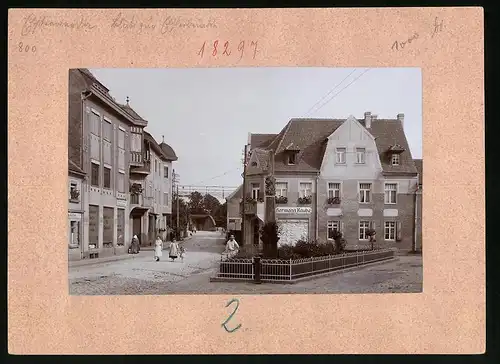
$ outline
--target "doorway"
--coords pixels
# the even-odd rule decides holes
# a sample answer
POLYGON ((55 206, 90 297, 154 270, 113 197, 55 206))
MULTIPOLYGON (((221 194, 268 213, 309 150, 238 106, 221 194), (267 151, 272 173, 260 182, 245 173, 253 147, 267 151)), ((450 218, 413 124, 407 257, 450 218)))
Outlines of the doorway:
POLYGON ((133 216, 133 235, 135 235, 140 239, 142 231, 141 228, 141 217, 139 216, 133 216))
POLYGON ((259 219, 254 219, 253 222, 253 245, 259 245, 260 237, 260 226, 259 219))

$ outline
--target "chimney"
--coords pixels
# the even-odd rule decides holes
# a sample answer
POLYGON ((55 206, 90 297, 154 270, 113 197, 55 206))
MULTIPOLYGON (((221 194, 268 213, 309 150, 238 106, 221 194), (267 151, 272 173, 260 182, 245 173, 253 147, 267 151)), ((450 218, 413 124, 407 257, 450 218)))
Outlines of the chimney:
POLYGON ((249 146, 251 143, 251 137, 252 133, 249 132, 248 134, 248 138, 247 143, 249 146))
POLYGON ((401 113, 397 115, 397 120, 399 120, 404 128, 404 115, 405 114, 401 113))
POLYGON ((364 118, 365 122, 365 126, 368 130, 371 126, 371 112, 365 112, 364 114, 365 120, 364 118))
POLYGON ((373 120, 377 119, 378 115, 374 114, 371 116, 372 121, 373 120))

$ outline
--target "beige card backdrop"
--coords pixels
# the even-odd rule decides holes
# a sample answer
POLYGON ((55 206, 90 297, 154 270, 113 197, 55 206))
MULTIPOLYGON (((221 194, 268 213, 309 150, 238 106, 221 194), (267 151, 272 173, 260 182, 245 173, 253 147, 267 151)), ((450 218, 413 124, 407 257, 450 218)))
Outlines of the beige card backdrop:
POLYGON ((131 9, 9 9, 8 28, 8 329, 8 347, 11 354, 61 354, 290 353, 480 353, 485 351, 485 266, 483 8, 334 8, 330 9, 131 9), (425 161, 423 229, 424 288, 422 294, 256 295, 88 296, 68 296, 67 207, 68 68, 97 67, 229 67, 236 66, 421 67, 423 80, 423 157, 425 161), (240 300, 239 309, 229 325, 241 323, 240 329, 230 334, 220 326, 233 308, 224 306, 232 297, 240 300), (242 54, 236 50, 229 56, 220 54, 226 40, 234 49, 244 40, 247 48, 242 54), (135 28, 112 27, 117 17, 135 18, 135 28), (219 54, 213 58, 209 44, 219 39, 219 54), (208 42, 203 58, 198 54, 203 42, 208 42), (254 58, 251 42, 258 44, 254 58), (441 25, 433 37, 436 22, 441 25), (190 22, 199 26, 181 26, 190 22))

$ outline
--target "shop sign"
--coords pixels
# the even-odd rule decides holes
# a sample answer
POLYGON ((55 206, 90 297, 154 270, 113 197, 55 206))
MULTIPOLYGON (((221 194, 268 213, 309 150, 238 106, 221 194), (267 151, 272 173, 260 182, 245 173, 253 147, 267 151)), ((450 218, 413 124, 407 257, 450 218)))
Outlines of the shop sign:
POLYGON ((277 207, 276 209, 276 213, 279 214, 302 215, 307 215, 312 213, 312 208, 310 207, 277 207))

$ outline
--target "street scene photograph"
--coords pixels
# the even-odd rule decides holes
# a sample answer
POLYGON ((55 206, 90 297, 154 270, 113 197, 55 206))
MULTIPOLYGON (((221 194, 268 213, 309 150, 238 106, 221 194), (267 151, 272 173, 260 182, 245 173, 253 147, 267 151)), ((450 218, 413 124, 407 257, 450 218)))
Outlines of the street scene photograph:
POLYGON ((422 140, 422 77, 420 68, 237 67, 233 68, 103 69, 85 68, 69 69, 68 100, 68 287, 70 295, 260 294, 409 293, 423 292, 422 198, 423 180, 422 140))

